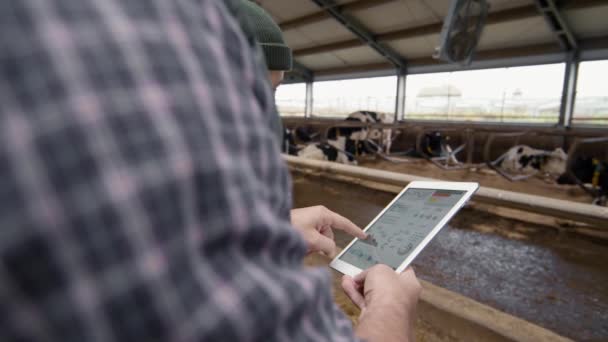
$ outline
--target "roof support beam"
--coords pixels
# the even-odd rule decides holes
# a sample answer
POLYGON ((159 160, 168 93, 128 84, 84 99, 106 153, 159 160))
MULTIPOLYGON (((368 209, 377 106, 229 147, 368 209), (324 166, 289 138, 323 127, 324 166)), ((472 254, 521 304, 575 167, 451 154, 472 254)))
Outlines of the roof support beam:
MULTIPOLYGON (((559 47, 554 44, 543 44, 541 45, 536 45, 519 47, 480 51, 476 53, 476 60, 485 60, 503 58, 511 58, 515 57, 539 55, 555 53, 560 53, 559 47)), ((373 63, 375 64, 370 64, 319 70, 315 72, 315 76, 324 76, 337 74, 352 73, 388 69, 391 65, 387 63, 373 63)), ((424 58, 409 59, 409 66, 411 67, 423 65, 439 65, 446 64, 431 57, 422 57, 424 58)))
MULTIPOLYGON (((378 41, 385 42, 404 39, 433 34, 439 34, 444 26, 442 21, 416 27, 391 31, 375 35, 375 37, 378 41)), ((493 24, 519 19, 538 16, 538 9, 533 5, 529 5, 488 14, 487 24, 493 24)), ((301 56, 329 52, 356 47, 363 45, 364 43, 357 39, 352 39, 305 48, 294 50, 294 56, 301 56)))
POLYGON ((303 78, 307 81, 312 81, 314 78, 314 73, 305 66, 294 60, 293 63, 293 69, 297 71, 298 73, 302 74, 303 78))
POLYGON ((385 62, 381 63, 377 63, 352 66, 330 68, 317 71, 316 75, 320 76, 337 75, 343 74, 360 73, 364 72, 390 69, 394 67, 391 63, 385 62))
POLYGON ((558 8, 562 10, 572 10, 583 9, 592 7, 596 7, 606 5, 606 0, 565 0, 558 3, 558 8))
MULTIPOLYGON (((280 28, 284 31, 315 23, 332 17, 326 10, 322 10, 304 16, 285 21, 279 24, 280 28)), ((388 3, 396 1, 397 0, 359 0, 344 4, 337 4, 333 7, 342 13, 368 9, 388 3)))
MULTIPOLYGON (((440 33, 443 25, 442 21, 416 27, 396 30, 374 35, 375 40, 379 42, 387 42, 415 37, 440 33)), ((485 24, 496 24, 540 16, 536 5, 527 5, 490 13, 485 24)), ((294 56, 303 56, 329 52, 362 46, 365 43, 358 39, 351 39, 342 41, 304 48, 294 50, 294 56)), ((560 5, 559 9, 572 10, 596 7, 603 4, 606 4, 605 0, 571 0, 560 5)))
MULTIPOLYGON (((484 61, 500 59, 538 56, 563 53, 557 45, 550 43, 548 44, 534 45, 500 49, 487 50, 479 51, 476 55, 476 61, 484 61)), ((389 69, 391 65, 387 63, 376 63, 371 64, 325 69, 316 71, 315 75, 320 77, 323 76, 357 73, 369 71, 376 71, 389 69)), ((579 43, 581 48, 581 52, 588 50, 608 48, 608 36, 600 37, 582 40, 579 43)), ((429 57, 413 59, 408 60, 410 67, 437 65, 446 64, 429 57)))
POLYGON ((298 49, 293 51, 294 56, 298 57, 330 52, 352 48, 359 47, 366 44, 359 39, 351 39, 342 41, 339 42, 326 44, 304 48, 298 49))
POLYGON ((558 9, 556 3, 552 0, 534 0, 540 14, 545 18, 549 28, 553 33, 564 51, 576 51, 578 48, 578 43, 572 31, 561 13, 558 9))
POLYGON ((314 72, 309 69, 305 66, 298 62, 294 60, 293 63, 293 69, 285 75, 285 79, 284 83, 290 83, 311 82, 314 80, 314 72))
MULTIPOLYGON (((282 30, 285 31, 312 24, 328 19, 331 16, 324 10, 320 11, 285 21, 279 24, 282 30)), ((388 3, 394 2, 398 0, 358 0, 346 4, 336 5, 336 8, 343 12, 350 12, 368 9, 388 3)), ((581 0, 579 1, 568 1, 559 7, 562 9, 576 9, 604 5, 606 0, 581 0)), ((525 6, 514 9, 502 11, 507 15, 513 16, 513 19, 520 19, 532 15, 537 15, 537 12, 534 6, 525 6), (519 17, 517 12, 520 11, 521 15, 519 17)))
POLYGON ((282 31, 286 31, 322 21, 331 17, 327 12, 323 11, 318 12, 312 13, 304 16, 295 18, 281 23, 279 25, 282 31))
POLYGON ((375 38, 373 33, 355 19, 345 14, 337 8, 337 3, 333 0, 310 0, 323 9, 352 33, 361 40, 361 44, 366 44, 380 54, 397 68, 401 70, 405 70, 407 66, 405 59, 396 52, 393 49, 382 44, 375 38))

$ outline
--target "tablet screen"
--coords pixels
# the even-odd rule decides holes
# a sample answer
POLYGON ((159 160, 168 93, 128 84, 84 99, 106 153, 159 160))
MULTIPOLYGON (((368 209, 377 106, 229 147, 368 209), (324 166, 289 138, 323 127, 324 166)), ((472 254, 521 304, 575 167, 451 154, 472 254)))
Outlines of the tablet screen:
POLYGON ((378 263, 386 264, 396 270, 410 254, 451 210, 466 193, 466 191, 423 189, 412 188, 405 191, 374 223, 367 231, 369 237, 365 240, 358 239, 339 259, 362 269, 366 269, 378 263))

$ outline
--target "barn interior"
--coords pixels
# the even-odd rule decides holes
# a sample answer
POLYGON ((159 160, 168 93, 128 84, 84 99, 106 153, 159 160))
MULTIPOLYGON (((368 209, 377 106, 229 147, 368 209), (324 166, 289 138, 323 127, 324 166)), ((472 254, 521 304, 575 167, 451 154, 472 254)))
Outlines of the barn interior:
MULTIPOLYGON (((575 175, 577 161, 586 158, 596 163, 608 162, 608 87, 608 0, 489 0, 489 11, 471 63, 448 63, 435 57, 452 0, 258 0, 258 4, 268 11, 279 25, 294 55, 294 67, 275 94, 285 128, 294 134, 294 145, 327 144, 333 131, 352 126, 368 132, 363 146, 352 153, 353 163, 341 163, 285 155, 294 181, 294 207, 323 205, 347 217, 363 228, 411 181, 426 178, 445 181, 478 181, 482 189, 414 261, 415 270, 424 283, 416 334, 419 341, 608 341, 608 268, 604 262, 608 256, 608 212, 599 179, 600 167, 593 167, 594 180, 589 181, 575 175), (504 162, 509 150, 524 145, 546 155, 561 148, 563 172, 572 178, 572 184, 558 184, 559 174, 540 169, 507 169, 504 162), (344 120, 352 113, 369 110, 382 116, 382 121, 370 123, 344 120), (438 137, 439 151, 429 145, 433 136, 438 137)), ((336 301, 355 323, 360 312, 341 292, 338 273, 333 271, 336 301)), ((309 264, 327 268, 328 260, 318 255, 309 258, 309 264)), ((351 239, 337 232, 337 246, 344 248, 351 239)))

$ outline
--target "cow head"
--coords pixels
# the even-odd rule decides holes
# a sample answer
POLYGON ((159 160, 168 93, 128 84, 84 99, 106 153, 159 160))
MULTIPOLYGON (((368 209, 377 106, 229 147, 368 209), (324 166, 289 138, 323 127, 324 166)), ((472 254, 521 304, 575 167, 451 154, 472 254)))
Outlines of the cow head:
POLYGON ((445 137, 440 133, 442 132, 430 132, 425 134, 422 148, 424 149, 424 153, 426 153, 432 156, 441 156, 444 150, 443 146, 445 137))
MULTIPOLYGON (((592 183, 594 175, 597 169, 597 165, 593 158, 587 157, 579 157, 572 163, 572 172, 576 178, 577 178, 583 183, 592 183)), ((575 184, 574 180, 568 173, 564 173, 558 178, 557 183, 560 184, 575 184)))

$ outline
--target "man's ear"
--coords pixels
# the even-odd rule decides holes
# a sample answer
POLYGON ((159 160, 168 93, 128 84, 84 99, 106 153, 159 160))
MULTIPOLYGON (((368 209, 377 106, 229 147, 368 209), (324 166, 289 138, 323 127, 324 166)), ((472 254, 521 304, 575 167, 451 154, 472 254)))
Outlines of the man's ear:
POLYGON ((273 89, 276 91, 276 90, 282 82, 284 78, 284 71, 276 70, 269 70, 268 75, 273 89))

